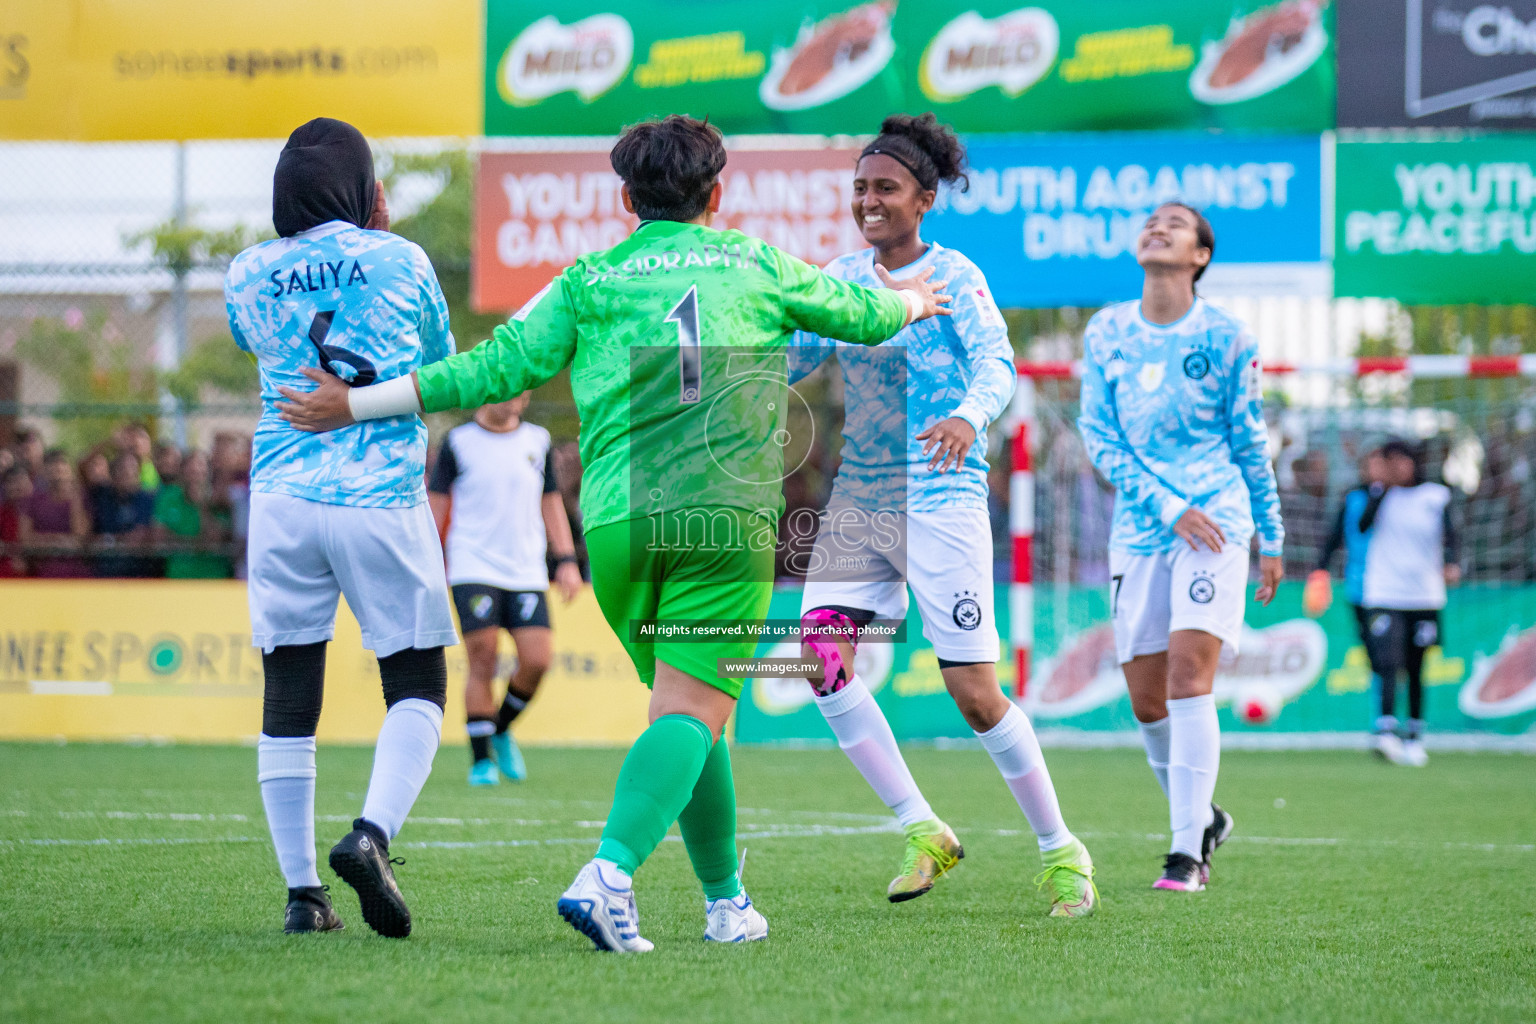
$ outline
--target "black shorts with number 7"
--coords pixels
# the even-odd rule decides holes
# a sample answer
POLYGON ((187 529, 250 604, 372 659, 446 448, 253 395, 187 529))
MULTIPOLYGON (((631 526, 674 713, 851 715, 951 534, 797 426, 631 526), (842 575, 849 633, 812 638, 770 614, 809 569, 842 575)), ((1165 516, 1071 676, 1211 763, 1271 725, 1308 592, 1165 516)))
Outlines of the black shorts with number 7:
POLYGON ((480 629, 497 627, 509 630, 533 627, 550 628, 550 621, 545 591, 515 591, 484 584, 469 583, 452 585, 452 595, 459 618, 461 631, 466 634, 480 629))

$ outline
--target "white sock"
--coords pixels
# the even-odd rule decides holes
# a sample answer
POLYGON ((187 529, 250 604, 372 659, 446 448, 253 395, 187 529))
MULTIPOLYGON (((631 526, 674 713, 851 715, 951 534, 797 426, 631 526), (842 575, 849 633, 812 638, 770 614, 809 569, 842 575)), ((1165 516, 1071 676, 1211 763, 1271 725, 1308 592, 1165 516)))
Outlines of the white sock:
POLYGON ((597 867, 600 880, 611 889, 621 891, 631 889, 633 884, 633 877, 614 862, 596 857, 593 862, 597 867))
POLYGON ((874 790, 879 798, 891 808, 904 827, 934 819, 935 815, 918 788, 900 753, 891 729, 881 710, 863 682, 856 677, 839 691, 826 697, 819 696, 815 699, 844 752, 874 790))
POLYGON ((316 782, 316 742, 314 737, 272 737, 262 733, 258 742, 258 779, 273 845, 288 888, 317 887, 321 885, 317 870, 314 815, 314 798, 316 782))
POLYGON ((1201 856, 1203 832, 1212 820, 1211 802, 1213 798, 1220 758, 1220 735, 1213 695, 1207 695, 1167 701, 1170 728, 1169 785, 1170 820, 1172 831, 1171 852, 1184 853, 1198 860, 1201 856))
POLYGON ((993 729, 975 734, 990 754, 1036 835, 1041 851, 1053 850, 1068 845, 1074 838, 1063 819, 1056 794, 1037 739, 1028 717, 1015 705, 1011 705, 993 729))
POLYGON ((383 830, 391 840, 396 836, 430 773, 434 756, 439 744, 444 711, 434 703, 420 698, 409 698, 397 702, 387 713, 377 740, 373 769, 361 816, 383 830))
POLYGON ((1147 760, 1166 798, 1169 794, 1170 719, 1166 717, 1154 722, 1138 722, 1140 732, 1147 756, 1147 760))

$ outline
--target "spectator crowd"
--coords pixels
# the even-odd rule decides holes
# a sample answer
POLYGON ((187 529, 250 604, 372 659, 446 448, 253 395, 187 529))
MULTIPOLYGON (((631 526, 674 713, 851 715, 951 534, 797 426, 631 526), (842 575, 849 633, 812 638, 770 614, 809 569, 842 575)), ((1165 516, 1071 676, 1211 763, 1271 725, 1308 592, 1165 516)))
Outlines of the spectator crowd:
POLYGON ((155 441, 144 425, 130 422, 117 429, 109 440, 76 459, 61 449, 48 449, 37 430, 20 428, 9 445, 0 446, 0 578, 162 578, 200 579, 242 577, 245 529, 249 505, 250 437, 232 432, 218 433, 207 452, 155 441))

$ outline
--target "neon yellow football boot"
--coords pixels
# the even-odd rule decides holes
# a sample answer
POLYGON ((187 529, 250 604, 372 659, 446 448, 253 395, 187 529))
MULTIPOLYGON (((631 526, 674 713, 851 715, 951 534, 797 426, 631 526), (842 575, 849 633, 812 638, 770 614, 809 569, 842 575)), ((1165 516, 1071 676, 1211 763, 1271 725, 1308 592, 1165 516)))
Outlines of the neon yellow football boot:
POLYGON ((888 888, 888 899, 894 903, 913 899, 929 891, 938 879, 955 867, 964 856, 963 848, 953 831, 939 819, 932 819, 906 827, 906 849, 900 875, 891 882, 888 888))
POLYGON ((1034 879, 1038 888, 1049 890, 1052 901, 1049 917, 1084 917, 1094 913, 1098 904, 1098 893, 1093 880, 1094 868, 1091 856, 1083 844, 1075 838, 1070 843, 1058 849, 1042 853, 1043 872, 1034 879))

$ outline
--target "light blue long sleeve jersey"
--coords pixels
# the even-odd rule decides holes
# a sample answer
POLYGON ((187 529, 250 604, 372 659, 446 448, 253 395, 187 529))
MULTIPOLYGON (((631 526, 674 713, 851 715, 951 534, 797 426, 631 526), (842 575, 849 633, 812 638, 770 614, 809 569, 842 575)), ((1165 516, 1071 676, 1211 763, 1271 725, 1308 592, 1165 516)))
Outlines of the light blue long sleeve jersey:
MULTIPOLYGON (((798 332, 789 353, 792 383, 812 372, 835 347, 845 386, 844 445, 830 503, 870 509, 934 510, 946 507, 987 507, 987 426, 1004 412, 1016 387, 1016 373, 1006 327, 980 270, 960 252, 932 243, 922 257, 906 267, 891 269, 893 276, 906 279, 933 268, 933 279, 948 281, 946 291, 954 297, 951 314, 913 323, 879 346, 852 345, 798 332), (950 416, 964 418, 978 434, 958 472, 930 470, 917 434, 950 416)), ((840 256, 823 268, 829 275, 871 287, 882 287, 874 269, 873 248, 840 256)))
POLYGON ((318 343, 327 347, 333 367, 345 376, 370 367, 381 381, 399 377, 454 353, 447 306, 430 261, 419 246, 398 236, 333 220, 293 236, 260 243, 237 255, 226 276, 225 295, 230 326, 237 345, 255 356, 260 372, 262 412, 253 440, 251 487, 256 491, 282 493, 320 502, 363 507, 409 507, 425 500, 424 475, 427 429, 417 415, 370 420, 320 434, 301 432, 279 418, 275 405, 278 385, 310 391, 315 385, 300 371, 321 365, 318 343))
POLYGON ((1113 549, 1142 554, 1160 553, 1182 543, 1171 527, 1191 504, 1219 524, 1229 543, 1247 546, 1257 529, 1261 555, 1281 555, 1284 533, 1263 412, 1261 366, 1257 344, 1235 317, 1198 297, 1184 317, 1169 326, 1151 324, 1141 315, 1139 299, 1115 304, 1096 313, 1086 328, 1079 428, 1093 464, 1117 489, 1110 545, 1113 549))

